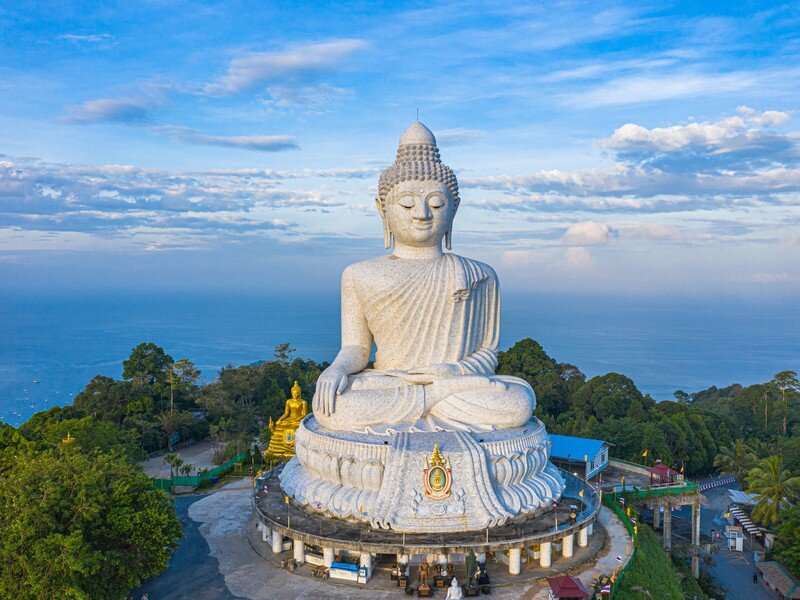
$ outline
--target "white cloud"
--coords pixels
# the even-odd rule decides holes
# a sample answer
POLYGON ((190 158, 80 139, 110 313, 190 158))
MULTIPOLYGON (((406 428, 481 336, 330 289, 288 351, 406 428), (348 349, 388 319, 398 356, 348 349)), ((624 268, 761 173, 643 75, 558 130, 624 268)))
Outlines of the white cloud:
POLYGON ((594 267, 595 262, 590 252, 583 246, 566 248, 562 260, 558 261, 554 266, 572 271, 583 271, 588 270, 594 267))
POLYGON ((782 111, 768 110, 760 113, 754 109, 744 105, 739 105, 736 110, 748 117, 748 119, 757 125, 764 126, 775 126, 780 125, 790 120, 791 116, 788 112, 782 111))
POLYGON ((117 98, 101 98, 99 99, 89 100, 78 106, 67 107, 67 115, 63 118, 68 121, 77 122, 107 121, 126 122, 140 121, 146 118, 148 114, 155 106, 153 102, 145 99, 117 98))
POLYGON ((472 142, 485 136, 487 132, 463 128, 436 131, 435 135, 438 145, 457 145, 472 142))
POLYGON ((58 38, 64 40, 76 43, 99 43, 113 39, 112 35, 105 33, 100 34, 62 34, 58 36, 58 38))
POLYGON ((340 69, 353 54, 368 47, 367 41, 356 39, 339 39, 333 41, 292 46, 283 51, 254 53, 233 59, 228 66, 227 73, 216 81, 205 85, 203 90, 209 95, 224 95, 241 93, 272 83, 280 86, 315 79, 331 71, 340 69))
POLYGON ((667 223, 645 222, 621 222, 612 224, 620 239, 628 239, 652 241, 679 241, 684 239, 684 235, 679 227, 675 225, 667 223))
POLYGON ((664 151, 675 151, 689 146, 698 145, 708 147, 719 146, 727 140, 737 135, 747 127, 744 120, 738 117, 731 117, 716 123, 693 123, 662 128, 648 129, 640 125, 629 123, 617 128, 609 139, 601 141, 602 146, 616 150, 626 150, 645 147, 653 150, 664 151))
POLYGON ((757 86, 760 80, 758 74, 744 71, 728 73, 701 73, 683 72, 660 75, 633 75, 614 78, 585 91, 575 92, 565 97, 570 104, 586 107, 596 107, 653 102, 682 98, 707 96, 740 91, 757 86))
POLYGON ((760 283, 787 283, 800 281, 800 276, 796 276, 783 272, 778 273, 760 272, 753 275, 753 281, 760 283))
POLYGON ((613 239, 614 233, 608 224, 592 221, 586 221, 571 225, 567 230, 563 238, 564 243, 575 246, 596 245, 607 244, 613 239))
POLYGON ((288 135, 261 135, 225 136, 209 135, 190 128, 169 125, 150 129, 155 133, 168 136, 177 141, 190 144, 209 145, 271 152, 295 149, 299 149, 296 138, 288 135))
POLYGON ((546 254, 542 251, 536 250, 508 250, 502 253, 500 261, 502 265, 510 269, 522 269, 541 262, 546 258, 546 254))

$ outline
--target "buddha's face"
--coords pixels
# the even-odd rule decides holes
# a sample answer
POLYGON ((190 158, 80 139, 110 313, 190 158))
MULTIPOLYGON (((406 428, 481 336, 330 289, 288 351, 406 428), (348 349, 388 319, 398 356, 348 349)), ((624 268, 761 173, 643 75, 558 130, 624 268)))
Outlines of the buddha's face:
POLYGON ((454 200, 447 186, 437 181, 404 181, 396 185, 389 194, 384 209, 388 227, 394 236, 395 242, 406 246, 423 247, 439 245, 446 232, 450 229, 455 212, 454 200))

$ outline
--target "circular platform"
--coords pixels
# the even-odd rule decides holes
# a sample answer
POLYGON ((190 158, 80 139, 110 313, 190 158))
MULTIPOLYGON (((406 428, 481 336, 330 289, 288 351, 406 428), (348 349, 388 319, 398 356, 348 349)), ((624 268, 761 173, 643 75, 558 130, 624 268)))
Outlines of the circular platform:
POLYGON ((551 443, 543 423, 534 417, 523 426, 481 433, 459 430, 423 431, 390 431, 383 434, 327 430, 310 414, 301 423, 296 432, 296 456, 285 466, 280 478, 282 489, 310 512, 318 512, 327 517, 364 522, 374 528, 410 533, 478 531, 502 526, 532 515, 547 513, 562 494, 564 482, 559 472, 549 461, 551 443))
POLYGON ((555 507, 539 514, 526 516, 503 525, 476 531, 458 532, 402 533, 387 529, 377 529, 365 524, 323 515, 292 501, 287 504, 279 479, 280 467, 259 480, 253 496, 254 509, 263 527, 284 536, 315 546, 381 554, 397 554, 466 553, 471 549, 478 553, 522 548, 557 541, 588 528, 596 520, 600 502, 595 490, 582 480, 561 470, 566 485, 562 497, 555 507))

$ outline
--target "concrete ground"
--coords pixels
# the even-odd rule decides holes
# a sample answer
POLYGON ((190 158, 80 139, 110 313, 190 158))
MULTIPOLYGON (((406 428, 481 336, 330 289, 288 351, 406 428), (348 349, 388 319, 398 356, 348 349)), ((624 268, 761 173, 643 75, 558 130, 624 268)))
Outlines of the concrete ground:
MULTIPOLYGON (((175 451, 174 454, 178 454, 187 463, 193 465, 192 475, 198 470, 204 468, 211 468, 216 466, 212 464, 213 450, 213 444, 207 441, 203 441, 175 451)), ((170 466, 164 463, 164 454, 149 459, 140 463, 143 470, 148 476, 155 478, 170 478, 170 466)))
MULTIPOLYGON (((764 585, 760 578, 758 583, 753 583, 753 574, 756 570, 753 558, 753 546, 748 535, 743 552, 727 550, 726 539, 717 539, 720 549, 714 556, 714 565, 708 570, 726 589, 728 600, 775 600, 775 594, 764 585)), ((724 531, 725 523, 722 517, 729 503, 728 489, 739 489, 737 484, 707 490, 702 493, 705 499, 701 508, 701 531, 710 536, 711 530, 724 531)), ((690 509, 686 507, 674 513, 676 517, 690 519, 690 509)))
MULTIPOLYGON (((397 588, 381 589, 379 581, 362 589, 330 581, 322 582, 277 568, 253 549, 252 540, 261 540, 251 508, 251 479, 243 478, 209 495, 177 499, 177 507, 185 522, 185 536, 165 573, 132 593, 138 599, 146 590, 151 600, 190 598, 194 600, 226 600, 240 598, 254 600, 308 598, 380 600, 403 597, 397 588)), ((631 543, 622 525, 611 512, 603 508, 600 514, 600 522, 608 533, 608 540, 596 559, 589 562, 590 567, 576 567, 576 573, 587 586, 592 586, 594 576, 601 571, 607 574, 617 566, 616 556, 624 556, 631 543)), ((535 582, 518 585, 493 587, 491 597, 501 600, 542 600, 547 597, 547 588, 535 582)))

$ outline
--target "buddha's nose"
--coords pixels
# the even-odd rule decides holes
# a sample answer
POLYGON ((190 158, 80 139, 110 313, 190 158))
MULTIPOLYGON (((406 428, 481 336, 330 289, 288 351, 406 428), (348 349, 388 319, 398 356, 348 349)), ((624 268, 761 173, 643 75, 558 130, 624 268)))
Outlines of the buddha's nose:
POLYGON ((412 215, 414 219, 421 220, 431 220, 433 215, 428 203, 423 201, 424 202, 417 202, 415 205, 414 210, 412 215))

